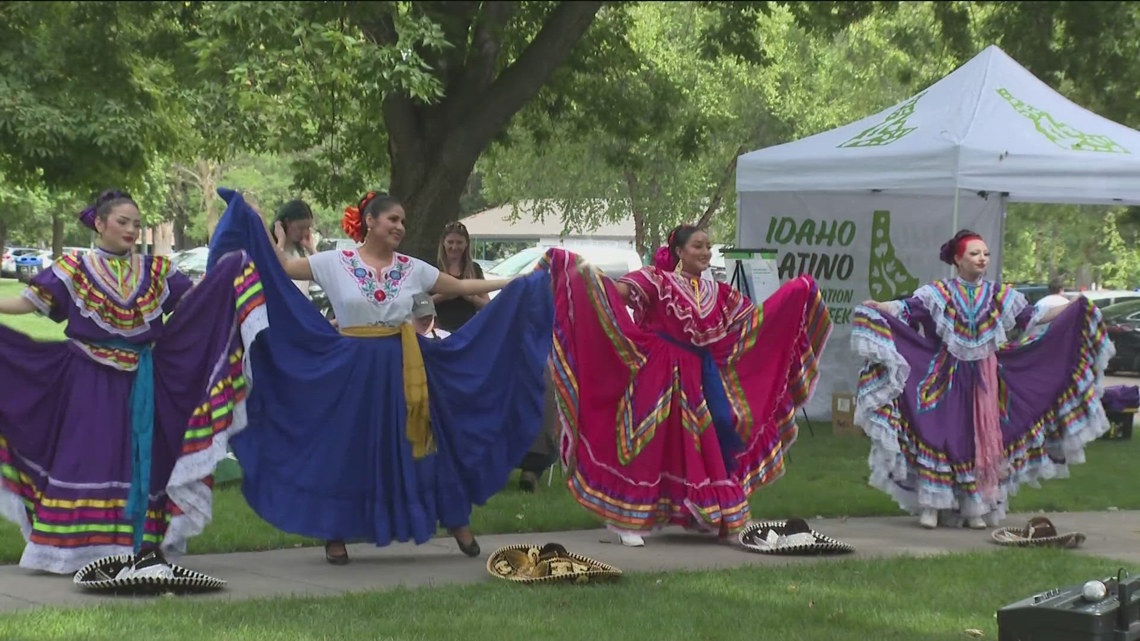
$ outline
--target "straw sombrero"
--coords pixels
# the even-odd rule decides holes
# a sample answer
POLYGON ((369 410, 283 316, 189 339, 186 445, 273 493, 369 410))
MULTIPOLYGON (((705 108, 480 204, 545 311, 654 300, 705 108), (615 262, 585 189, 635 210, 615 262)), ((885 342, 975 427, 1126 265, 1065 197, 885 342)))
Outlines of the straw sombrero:
POLYGON ((1008 527, 996 529, 991 534, 992 539, 1000 545, 1024 547, 1047 547, 1076 548, 1085 541, 1086 535, 1079 532, 1074 532, 1059 534, 1052 522, 1047 517, 1033 517, 1024 528, 1008 527))
POLYGON ((739 542, 747 549, 758 553, 788 555, 839 554, 854 552, 854 547, 812 530, 804 520, 799 518, 792 518, 787 520, 752 522, 739 534, 739 542))
POLYGON ((549 543, 540 547, 528 544, 516 544, 500 548, 490 555, 487 562, 487 569, 490 574, 498 578, 520 583, 561 582, 570 583, 582 583, 619 578, 622 574, 621 570, 608 564, 569 552, 561 544, 549 543))
POLYGON ((74 583, 85 590, 111 593, 149 594, 172 593, 192 593, 219 590, 225 585, 225 581, 166 562, 159 551, 151 551, 139 557, 128 554, 106 557, 84 566, 74 576, 74 583))

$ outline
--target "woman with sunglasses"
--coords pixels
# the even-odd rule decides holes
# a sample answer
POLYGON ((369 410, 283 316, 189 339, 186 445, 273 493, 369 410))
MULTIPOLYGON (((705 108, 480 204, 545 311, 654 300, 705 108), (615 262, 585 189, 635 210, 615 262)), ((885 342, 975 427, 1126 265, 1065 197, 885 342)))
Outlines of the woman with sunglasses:
MULTIPOLYGON (((453 222, 446 226, 440 238, 437 254, 437 266, 441 272, 458 279, 484 279, 481 267, 472 259, 469 234, 464 224, 460 222, 453 222)), ((449 332, 455 332, 468 321, 489 302, 489 297, 484 294, 458 296, 438 293, 431 296, 437 311, 436 326, 449 332)))

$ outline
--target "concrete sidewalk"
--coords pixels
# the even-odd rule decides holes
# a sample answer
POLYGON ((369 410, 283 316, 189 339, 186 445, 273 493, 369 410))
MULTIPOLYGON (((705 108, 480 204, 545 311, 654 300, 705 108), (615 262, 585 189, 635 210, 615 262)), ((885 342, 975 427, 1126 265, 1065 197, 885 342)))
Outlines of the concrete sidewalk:
MULTIPOLYGON (((495 581, 484 569, 488 554, 506 544, 559 542, 574 552, 614 565, 628 573, 658 571, 734 568, 744 566, 773 566, 844 559, 870 559, 905 555, 918 556, 967 551, 992 551, 1001 549, 992 542, 989 531, 941 528, 933 531, 921 530, 912 516, 839 519, 816 519, 808 522, 816 530, 855 546, 856 553, 835 557, 782 557, 750 553, 733 541, 719 541, 708 536, 676 530, 648 538, 645 548, 623 548, 613 535, 603 530, 478 536, 484 554, 476 560, 463 556, 452 538, 437 539, 422 546, 399 544, 380 549, 370 545, 349 545, 352 562, 345 567, 326 564, 321 547, 260 552, 198 555, 184 557, 178 564, 229 581, 221 592, 187 598, 234 600, 287 596, 332 596, 352 592, 495 581)), ((15 566, 0 566, 0 612, 44 606, 65 606, 150 602, 150 597, 115 597, 86 594, 73 584, 70 577, 33 573, 15 566)), ((1082 531, 1089 537, 1077 552, 1140 564, 1140 511, 1049 514, 1059 531, 1082 531)), ((1004 522, 1012 527, 1024 524, 1031 515, 1014 514, 1004 522)), ((1106 574, 1116 570, 1106 566, 1106 574)))

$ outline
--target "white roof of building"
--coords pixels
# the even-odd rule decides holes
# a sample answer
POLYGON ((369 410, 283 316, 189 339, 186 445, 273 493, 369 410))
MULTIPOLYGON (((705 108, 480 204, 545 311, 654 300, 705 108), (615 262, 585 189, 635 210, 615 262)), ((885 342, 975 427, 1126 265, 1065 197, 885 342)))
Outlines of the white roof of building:
POLYGON ((485 240, 499 239, 506 240, 527 240, 562 236, 622 239, 633 239, 635 235, 633 219, 629 218, 621 222, 603 224, 592 229, 567 228, 562 209, 557 203, 547 201, 537 209, 535 201, 521 201, 514 204, 509 204, 485 210, 462 219, 471 238, 485 240), (516 206, 519 215, 514 220, 516 206), (542 221, 536 218, 544 213, 542 221))

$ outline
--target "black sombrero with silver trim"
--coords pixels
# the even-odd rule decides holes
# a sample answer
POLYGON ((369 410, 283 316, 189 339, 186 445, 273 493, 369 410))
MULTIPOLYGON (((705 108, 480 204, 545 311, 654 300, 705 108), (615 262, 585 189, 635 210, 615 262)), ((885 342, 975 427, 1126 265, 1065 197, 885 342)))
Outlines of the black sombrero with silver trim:
POLYGON ((1013 527, 1005 527, 996 529, 990 534, 993 541, 999 545, 1023 547, 1048 547, 1075 548, 1079 546, 1085 541, 1086 537, 1084 533, 1074 532, 1059 534, 1053 523, 1047 517, 1033 517, 1023 528, 1013 527))
POLYGON ((838 541, 811 529, 803 519, 794 518, 786 520, 752 522, 740 534, 738 538, 742 546, 751 551, 767 554, 792 555, 837 554, 851 553, 855 550, 851 545, 838 541))
POLYGON ((580 555, 568 552, 561 544, 549 543, 542 546, 527 544, 515 544, 500 548, 489 556, 486 567, 489 573, 497 578, 519 583, 547 583, 551 582, 582 583, 616 579, 622 575, 622 571, 614 566, 580 555))
POLYGON ((195 593, 219 590, 226 585, 225 581, 166 562, 160 553, 152 551, 138 557, 128 554, 105 557, 83 567, 74 576, 73 582, 84 590, 111 593, 150 594, 175 593, 195 593))

